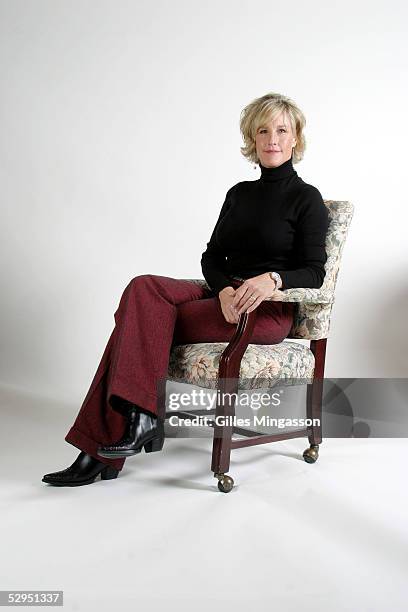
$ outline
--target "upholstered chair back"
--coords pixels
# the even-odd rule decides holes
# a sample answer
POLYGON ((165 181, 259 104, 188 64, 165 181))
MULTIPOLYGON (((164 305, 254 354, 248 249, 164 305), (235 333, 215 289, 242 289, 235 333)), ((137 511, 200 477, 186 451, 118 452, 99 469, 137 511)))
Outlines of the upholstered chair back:
POLYGON ((301 288, 297 289, 290 289, 280 292, 282 301, 297 302, 294 319, 294 323, 287 338, 308 339, 314 340, 328 337, 332 309, 335 298, 335 290, 343 249, 354 212, 354 205, 347 201, 323 200, 328 209, 330 221, 326 238, 326 244, 327 260, 325 266, 326 274, 322 287, 318 289, 301 288))

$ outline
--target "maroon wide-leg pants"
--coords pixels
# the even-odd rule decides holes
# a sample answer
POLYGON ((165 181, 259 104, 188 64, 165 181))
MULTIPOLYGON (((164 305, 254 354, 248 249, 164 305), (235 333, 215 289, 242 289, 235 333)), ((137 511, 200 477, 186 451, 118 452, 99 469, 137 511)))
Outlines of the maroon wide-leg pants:
MULTIPOLYGON (((157 415, 157 381, 165 379, 168 369, 170 352, 173 345, 206 342, 229 342, 235 332, 236 324, 227 323, 222 312, 219 299, 212 291, 191 281, 149 274, 134 277, 124 290, 117 310, 114 315, 115 324, 95 375, 75 421, 64 439, 99 460, 121 470, 126 458, 107 459, 97 455, 98 446, 113 444, 121 438, 126 428, 126 417, 112 407, 112 396, 118 396, 157 415)), ((293 322, 294 304, 275 301, 264 301, 258 307, 257 317, 251 340, 254 344, 273 344, 282 342, 288 335, 293 322)), ((231 286, 238 287, 243 281, 231 280, 231 286)))

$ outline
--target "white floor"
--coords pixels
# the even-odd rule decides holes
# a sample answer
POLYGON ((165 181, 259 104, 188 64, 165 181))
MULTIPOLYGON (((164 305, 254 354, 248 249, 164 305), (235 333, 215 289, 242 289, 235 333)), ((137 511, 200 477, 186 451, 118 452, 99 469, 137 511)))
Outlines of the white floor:
POLYGON ((144 454, 128 459, 118 479, 80 487, 52 487, 41 482, 42 474, 67 467, 80 452, 63 440, 74 414, 63 407, 58 412, 45 402, 4 392, 2 396, 1 463, 1 549, 0 590, 64 590, 64 609, 104 612, 125 604, 150 612, 170 607, 175 610, 247 610, 255 604, 286 611, 401 611, 407 609, 408 542, 406 469, 408 445, 406 439, 327 439, 322 443, 317 464, 309 465, 301 459, 308 440, 300 439, 233 451, 230 472, 236 483, 231 494, 220 493, 210 468, 212 443, 206 438, 167 438, 162 453, 144 454))

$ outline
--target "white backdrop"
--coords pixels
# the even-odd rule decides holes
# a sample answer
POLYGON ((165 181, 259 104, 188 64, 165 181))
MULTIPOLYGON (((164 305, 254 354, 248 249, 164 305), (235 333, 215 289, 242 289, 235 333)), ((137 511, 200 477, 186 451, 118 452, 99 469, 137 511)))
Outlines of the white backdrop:
POLYGON ((404 33, 408 10, 399 2, 316 2, 210 1, 1 0, 1 163, 2 241, 1 383, 79 405, 86 393, 114 324, 113 316, 125 285, 136 275, 150 273, 182 278, 201 278, 200 260, 228 188, 240 180, 256 180, 260 174, 240 155, 239 112, 249 101, 272 90, 294 98, 307 117, 305 159, 294 166, 300 177, 318 187, 325 199, 351 200, 356 208, 343 257, 328 343, 326 376, 331 377, 407 377, 406 314, 408 308, 405 156, 407 137, 404 110, 408 104, 406 83, 407 51, 404 33))

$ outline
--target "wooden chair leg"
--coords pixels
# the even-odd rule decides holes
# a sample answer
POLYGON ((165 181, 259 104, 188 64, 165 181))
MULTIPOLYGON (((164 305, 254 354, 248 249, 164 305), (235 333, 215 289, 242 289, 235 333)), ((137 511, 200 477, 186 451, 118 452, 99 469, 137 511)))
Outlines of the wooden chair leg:
POLYGON ((308 427, 310 447, 304 451, 303 456, 304 460, 309 463, 315 463, 318 458, 319 445, 322 441, 322 402, 326 346, 327 338, 311 341, 311 349, 315 358, 315 366, 313 383, 307 385, 306 415, 308 419, 318 419, 319 424, 313 424, 308 427))
POLYGON ((214 473, 214 476, 218 478, 218 488, 225 493, 232 489, 233 481, 231 477, 225 475, 230 466, 231 444, 233 429, 233 421, 235 414, 235 400, 238 389, 238 379, 227 378, 219 380, 218 393, 215 415, 214 432, 211 469, 214 473))
POLYGON ((226 474, 230 466, 231 444, 233 432, 233 421, 235 414, 235 401, 238 391, 241 360, 250 340, 254 327, 257 315, 257 310, 241 314, 235 334, 221 355, 218 373, 218 392, 216 411, 216 419, 227 419, 220 424, 214 423, 214 431, 213 446, 211 470, 218 479, 218 487, 221 492, 228 492, 232 490, 234 482, 232 478, 226 474))

